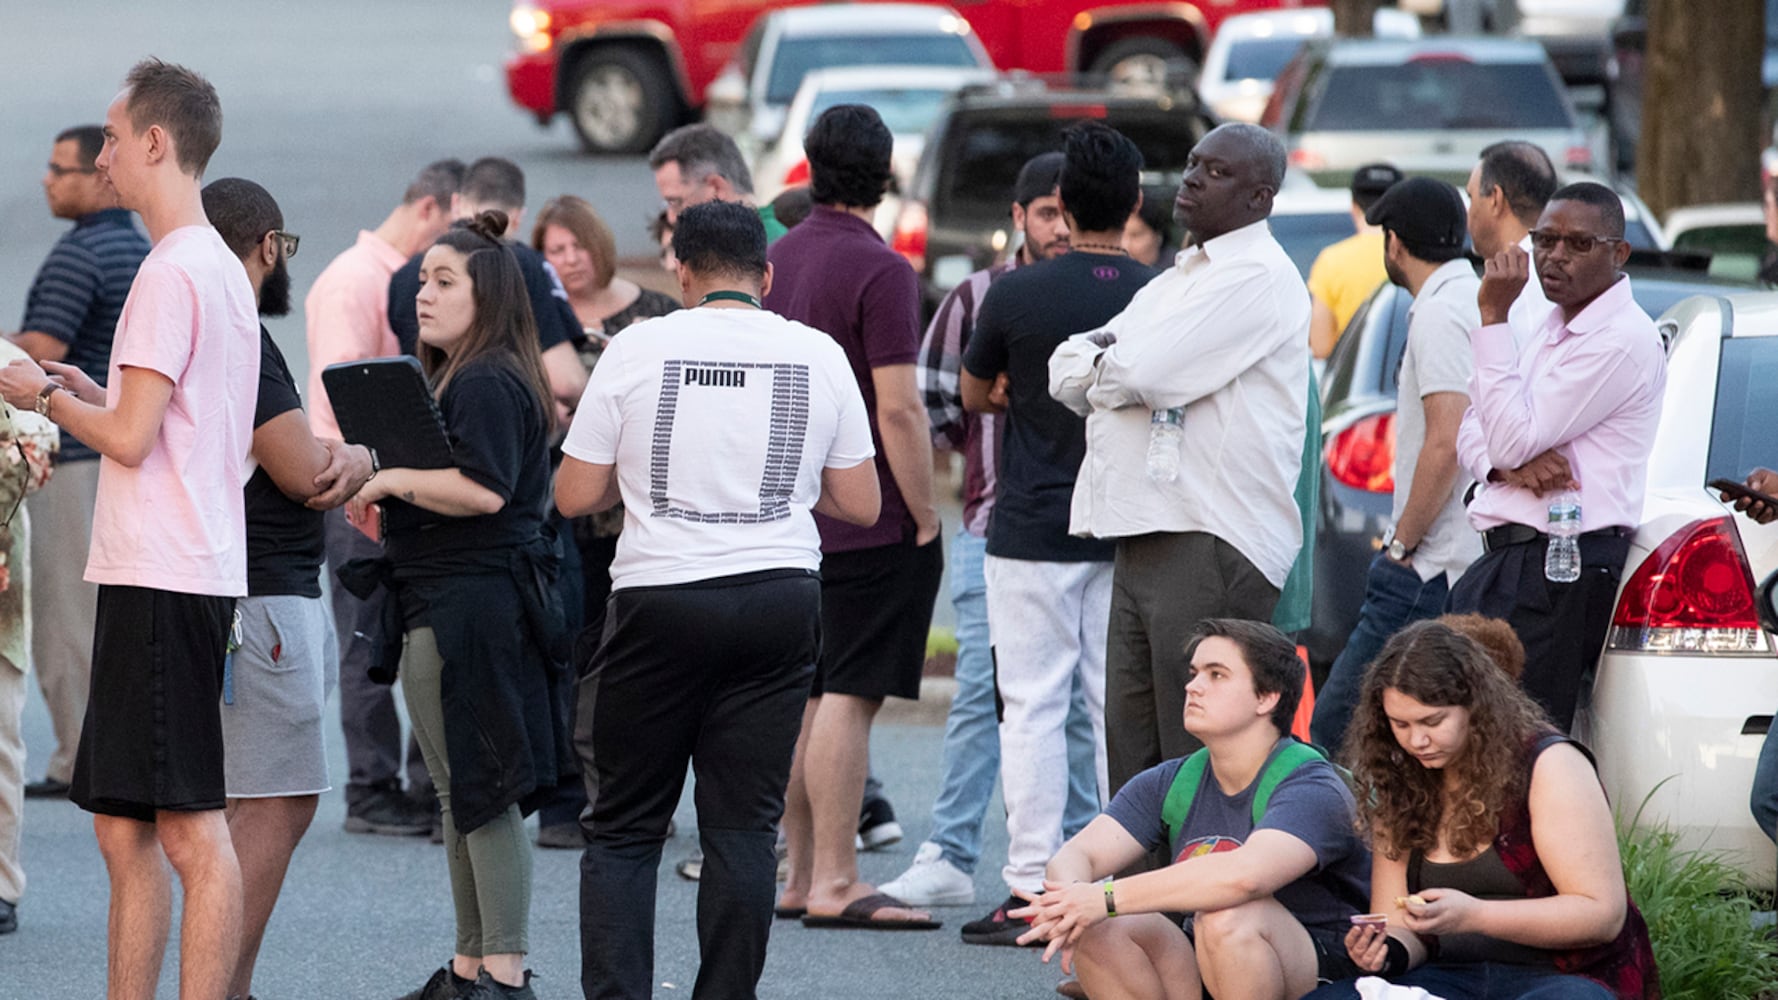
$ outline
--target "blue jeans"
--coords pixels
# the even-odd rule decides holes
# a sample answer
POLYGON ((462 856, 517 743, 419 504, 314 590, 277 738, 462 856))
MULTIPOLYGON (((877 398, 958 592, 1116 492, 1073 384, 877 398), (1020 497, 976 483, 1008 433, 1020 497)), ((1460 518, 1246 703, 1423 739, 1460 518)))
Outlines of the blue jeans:
MULTIPOLYGON (((1598 982, 1578 976, 1560 974, 1552 970, 1493 963, 1421 966, 1390 981, 1396 985, 1421 988, 1445 1000, 1615 1000, 1615 995, 1598 982)), ((1352 979, 1324 986, 1306 995, 1302 1000, 1356 1000, 1359 996, 1352 979)))
POLYGON ((1367 573, 1365 599, 1360 610, 1359 619, 1342 652, 1335 661, 1322 690, 1316 693, 1316 703, 1311 722, 1312 741, 1337 753, 1357 705, 1365 671, 1391 636, 1410 623, 1440 616, 1446 599, 1449 580, 1444 572, 1424 582, 1412 567, 1400 565, 1383 553, 1375 555, 1367 573))
MULTIPOLYGON (((951 596, 956 613, 958 651, 955 672, 957 687, 948 715, 943 747, 941 786, 933 807, 929 842, 939 846, 945 861, 972 875, 980 856, 982 823, 999 772, 1000 756, 994 670, 990 647, 983 568, 986 541, 960 529, 951 545, 949 572, 951 596)), ((1100 812, 1092 729, 1077 682, 1068 716, 1069 794, 1064 820, 1065 837, 1079 832, 1100 812)))
POLYGON ((1757 762, 1752 788, 1751 809, 1761 831, 1769 838, 1778 839, 1778 730, 1769 730, 1757 762))

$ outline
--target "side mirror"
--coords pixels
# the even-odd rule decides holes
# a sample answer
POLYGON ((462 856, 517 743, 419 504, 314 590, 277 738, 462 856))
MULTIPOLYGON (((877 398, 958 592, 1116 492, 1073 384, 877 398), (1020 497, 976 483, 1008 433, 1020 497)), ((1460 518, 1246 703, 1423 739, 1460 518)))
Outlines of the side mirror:
POLYGON ((1767 632, 1778 633, 1778 571, 1774 571, 1758 586, 1755 597, 1757 615, 1761 625, 1767 632))

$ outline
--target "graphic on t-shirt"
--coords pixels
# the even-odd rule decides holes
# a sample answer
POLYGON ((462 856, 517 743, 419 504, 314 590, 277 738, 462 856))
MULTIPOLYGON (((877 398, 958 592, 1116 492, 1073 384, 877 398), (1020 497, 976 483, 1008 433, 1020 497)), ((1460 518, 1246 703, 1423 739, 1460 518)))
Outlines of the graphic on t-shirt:
MULTIPOLYGON (((681 360, 664 361, 651 450, 650 495, 653 516, 705 523, 754 524, 781 520, 790 516, 790 499, 796 485, 809 417, 809 367, 803 364, 681 360), (694 510, 671 503, 669 481, 675 471, 674 428, 684 418, 680 444, 685 451, 710 449, 709 436, 721 433, 731 442, 737 435, 761 448, 762 471, 755 510, 694 510), (769 384, 769 395, 763 394, 761 374, 769 384)), ((696 475, 696 469, 686 470, 686 463, 704 464, 702 453, 678 455, 681 475, 696 475)))
POLYGON ((1216 853, 1231 852, 1242 846, 1242 842, 1236 838, 1216 835, 1212 835, 1193 839, 1183 844, 1175 859, 1175 863, 1216 853))

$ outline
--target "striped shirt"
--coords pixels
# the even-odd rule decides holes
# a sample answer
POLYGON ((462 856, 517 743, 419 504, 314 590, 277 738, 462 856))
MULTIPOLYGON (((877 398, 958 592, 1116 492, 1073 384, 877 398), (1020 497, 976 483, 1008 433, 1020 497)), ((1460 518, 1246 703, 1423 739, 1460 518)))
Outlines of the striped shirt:
POLYGON ((995 414, 968 414, 963 410, 960 389, 962 358, 974 327, 977 311, 989 285, 1019 264, 1017 255, 1005 262, 970 274, 944 298, 927 330, 920 347, 917 376, 937 447, 960 451, 964 457, 963 526, 972 536, 985 537, 993 505, 1003 423, 995 414))
MULTIPOLYGON (((101 385, 106 383, 114 331, 138 269, 152 247, 135 225, 131 211, 119 208, 85 214, 59 239, 40 268, 29 291, 21 330, 46 334, 69 345, 64 361, 82 370, 101 385)), ((92 460, 98 455, 64 431, 58 461, 92 460)))

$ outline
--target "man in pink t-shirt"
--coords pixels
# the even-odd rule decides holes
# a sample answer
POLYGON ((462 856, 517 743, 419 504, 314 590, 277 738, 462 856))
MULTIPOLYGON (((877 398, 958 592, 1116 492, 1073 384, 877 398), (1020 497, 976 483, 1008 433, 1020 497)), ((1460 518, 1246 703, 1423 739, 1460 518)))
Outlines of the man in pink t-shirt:
POLYGON ((220 140, 221 110, 214 87, 191 70, 149 58, 134 66, 106 114, 104 148, 96 162, 123 206, 140 213, 154 247, 137 274, 116 329, 107 391, 71 365, 16 361, 0 372, 0 394, 12 405, 45 414, 102 455, 87 579, 99 585, 90 699, 69 797, 95 815, 95 829, 111 883, 108 996, 133 1000, 154 996, 170 917, 165 856, 182 883, 181 997, 224 997, 236 961, 241 910, 240 872, 226 823, 220 700, 234 601, 246 592, 245 486, 260 359, 254 292, 237 260, 208 222, 199 196, 202 171, 220 140))

